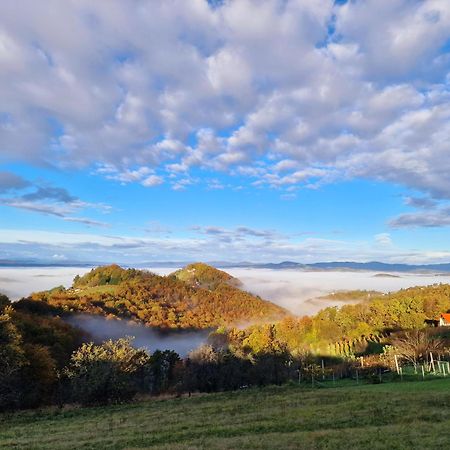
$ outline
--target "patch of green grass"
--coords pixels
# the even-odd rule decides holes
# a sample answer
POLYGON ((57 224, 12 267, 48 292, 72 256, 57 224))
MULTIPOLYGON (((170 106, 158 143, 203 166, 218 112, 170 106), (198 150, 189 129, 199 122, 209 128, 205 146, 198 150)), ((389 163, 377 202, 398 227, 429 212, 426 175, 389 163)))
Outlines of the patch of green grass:
POLYGON ((80 297, 92 295, 97 294, 114 294, 117 290, 118 289, 117 285, 101 285, 99 286, 85 287, 81 288, 79 293, 78 294, 80 297))
POLYGON ((129 448, 188 449, 200 448, 209 449, 297 448, 308 449, 403 449, 444 448, 450 444, 450 378, 427 381, 385 383, 377 385, 357 385, 324 389, 313 389, 295 386, 273 387, 166 400, 153 400, 127 405, 93 408, 62 410, 51 409, 0 416, 0 448, 52 449, 67 448, 105 448, 118 449, 129 448))

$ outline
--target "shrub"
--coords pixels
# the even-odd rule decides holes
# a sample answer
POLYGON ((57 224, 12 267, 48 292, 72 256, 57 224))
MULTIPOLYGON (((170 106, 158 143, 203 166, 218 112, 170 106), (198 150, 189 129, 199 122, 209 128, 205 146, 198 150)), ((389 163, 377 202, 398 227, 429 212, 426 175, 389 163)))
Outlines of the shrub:
POLYGON ((116 341, 109 340, 100 345, 89 343, 84 344, 72 355, 70 363, 66 370, 66 374, 70 381, 73 400, 84 405, 115 403, 132 400, 138 390, 139 380, 143 378, 143 372, 149 369, 150 357, 144 349, 137 349, 133 347, 131 338, 123 338, 116 341))

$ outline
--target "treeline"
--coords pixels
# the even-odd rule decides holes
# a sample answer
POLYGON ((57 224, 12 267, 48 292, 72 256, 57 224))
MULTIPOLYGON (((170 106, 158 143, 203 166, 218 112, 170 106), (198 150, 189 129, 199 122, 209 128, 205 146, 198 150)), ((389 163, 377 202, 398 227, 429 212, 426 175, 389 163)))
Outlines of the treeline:
POLYGON ((0 296, 0 411, 54 404, 77 403, 89 405, 128 401, 137 394, 156 395, 163 393, 181 394, 200 391, 205 392, 234 389, 250 385, 279 384, 286 381, 293 369, 290 364, 291 356, 284 349, 274 349, 273 353, 262 353, 244 357, 229 350, 208 345, 198 349, 183 359, 173 351, 156 351, 151 354, 144 350, 132 347, 132 338, 125 338, 97 345, 89 341, 89 337, 80 330, 65 323, 57 316, 58 310, 47 304, 28 300, 12 303, 4 296, 0 296))
POLYGON ((80 288, 93 287, 107 285, 117 285, 123 282, 140 276, 141 272, 135 269, 128 269, 126 270, 115 264, 107 266, 103 266, 93 269, 88 273, 81 277, 77 275, 74 279, 73 284, 73 288, 80 288))
POLYGON ((430 286, 409 288, 385 295, 369 296, 364 302, 338 307, 327 307, 314 316, 294 317, 287 317, 273 324, 254 325, 245 329, 235 328, 221 328, 216 333, 216 338, 235 351, 246 352, 258 352, 271 347, 273 340, 286 347, 293 355, 308 352, 325 355, 349 356, 380 352, 384 344, 389 344, 389 334, 404 330, 424 329, 427 320, 434 319, 442 313, 450 310, 450 284, 438 284, 430 286))
POLYGON ((58 309, 63 313, 84 312, 106 316, 113 316, 135 320, 149 326, 161 328, 190 328, 205 329, 219 326, 253 322, 275 321, 289 314, 284 309, 236 287, 234 279, 224 272, 202 264, 196 264, 167 277, 159 276, 149 272, 130 269, 126 270, 114 265, 95 269, 84 276, 76 278, 71 289, 60 288, 33 294, 30 299, 44 302, 58 309))
POLYGON ((46 314, 42 315, 26 308, 24 304, 13 306, 5 296, 0 295, 0 409, 33 407, 53 401, 58 383, 58 374, 69 362, 71 355, 81 344, 87 338, 82 331, 68 325, 59 318, 46 314))
POLYGON ((89 336, 62 321, 59 316, 61 309, 48 303, 34 300, 22 300, 12 304, 5 296, 0 296, 0 410, 40 406, 46 404, 80 403, 86 405, 128 401, 138 394, 155 395, 162 393, 180 394, 199 391, 210 392, 273 384, 281 384, 294 379, 313 379, 332 371, 333 376, 354 376, 356 366, 361 376, 363 370, 377 382, 380 369, 393 368, 395 354, 401 360, 417 365, 427 360, 431 352, 437 357, 448 357, 450 353, 449 333, 445 334, 445 329, 424 328, 423 318, 435 316, 449 308, 450 286, 438 285, 432 287, 407 289, 394 294, 374 298, 358 305, 349 305, 339 308, 327 308, 313 317, 294 318, 290 317, 273 324, 264 324, 243 329, 222 327, 210 336, 209 344, 192 352, 184 359, 172 351, 148 353, 144 350, 133 348, 131 340, 126 338, 97 345, 89 342, 89 336), (364 355, 364 370, 359 365, 359 355, 364 355), (340 352, 330 350, 334 347, 345 349, 340 352))
POLYGON ((112 266, 96 269, 83 277, 77 278, 70 289, 59 288, 35 294, 14 304, 0 294, 0 409, 28 408, 46 404, 63 404, 69 402, 91 404, 126 401, 138 394, 156 395, 165 392, 177 394, 199 391, 209 392, 269 384, 280 384, 300 376, 314 376, 323 369, 322 361, 336 373, 346 376, 352 373, 358 357, 363 355, 365 370, 393 367, 393 354, 417 366, 428 358, 431 352, 437 356, 449 357, 450 337, 446 327, 439 329, 427 328, 424 322, 450 310, 450 285, 439 284, 431 286, 406 289, 387 295, 369 293, 361 303, 324 309, 312 317, 291 317, 284 310, 236 288, 233 280, 207 266, 197 270, 195 266, 174 276, 162 277, 146 272, 112 266), (151 354, 133 347, 128 338, 95 346, 84 332, 64 322, 62 318, 75 312, 81 312, 133 319, 155 327, 200 328, 219 327, 210 336, 208 345, 196 350, 184 359, 173 352, 155 352, 151 354), (230 325, 245 321, 262 321, 245 329, 230 325), (268 323, 269 316, 282 319, 268 323))

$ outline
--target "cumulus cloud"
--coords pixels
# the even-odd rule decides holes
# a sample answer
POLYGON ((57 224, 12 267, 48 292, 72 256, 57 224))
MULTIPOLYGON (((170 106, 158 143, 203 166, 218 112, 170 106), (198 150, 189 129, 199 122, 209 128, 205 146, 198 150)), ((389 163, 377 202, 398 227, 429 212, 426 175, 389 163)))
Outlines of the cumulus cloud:
POLYGON ((235 0, 211 3, 205 0, 158 2, 146 1, 72 2, 25 0, 0 4, 0 95, 3 101, 0 110, 0 160, 64 166, 93 166, 99 174, 123 183, 135 182, 154 187, 170 177, 172 189, 183 190, 195 181, 190 172, 199 167, 248 177, 253 182, 282 189, 292 186, 315 188, 324 183, 359 177, 399 183, 438 198, 450 198, 450 182, 447 175, 450 164, 450 53, 446 44, 450 38, 450 2, 443 0, 374 0, 343 2, 308 0, 273 0, 262 3, 254 0, 235 0))
POLYGON ((121 171, 111 165, 106 165, 97 169, 97 173, 104 175, 108 179, 115 180, 121 182, 122 184, 126 184, 134 182, 138 182, 142 185, 146 187, 150 187, 162 184, 164 180, 161 176, 155 175, 153 170, 149 167, 143 166, 136 169, 125 169, 121 171))

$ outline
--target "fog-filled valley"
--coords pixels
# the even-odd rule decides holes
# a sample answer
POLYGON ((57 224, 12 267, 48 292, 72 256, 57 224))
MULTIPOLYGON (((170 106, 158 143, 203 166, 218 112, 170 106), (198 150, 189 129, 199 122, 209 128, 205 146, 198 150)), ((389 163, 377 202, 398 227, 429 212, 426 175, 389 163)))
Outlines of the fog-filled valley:
POLYGON ((376 272, 356 271, 309 271, 258 269, 239 269, 226 269, 227 272, 241 280, 245 289, 287 309, 297 315, 308 315, 313 314, 326 307, 335 305, 339 306, 343 302, 330 299, 318 298, 340 290, 348 291, 353 290, 372 290, 386 293, 409 287, 430 285, 436 283, 450 283, 450 274, 441 275, 429 274, 400 273, 396 274, 380 274, 376 272))
MULTIPOLYGON (((322 299, 318 297, 342 290, 373 290, 383 292, 390 292, 409 287, 430 285, 436 283, 450 283, 450 274, 420 274, 412 273, 390 274, 396 276, 380 276, 377 272, 355 271, 320 271, 278 270, 250 268, 226 268, 225 271, 242 281, 244 289, 287 309, 296 315, 313 314, 325 307, 342 304, 342 300, 322 299)), ((91 268, 69 267, 62 268, 46 267, 39 268, 0 268, 0 291, 14 300, 26 296, 32 292, 50 289, 61 285, 69 288, 75 275, 82 275, 88 272, 91 268)), ((171 268, 149 267, 146 269, 161 275, 166 275, 177 269, 171 268)))
MULTIPOLYGON (((320 298, 327 295, 341 290, 371 290, 383 292, 390 292, 413 286, 422 286, 438 283, 450 283, 450 275, 416 274, 406 273, 381 276, 375 272, 277 270, 249 268, 226 268, 229 274, 241 280, 243 284, 242 288, 287 309, 295 315, 311 315, 328 306, 339 306, 346 303, 346 299, 320 298)), ((100 342, 106 339, 117 339, 124 336, 134 336, 134 346, 145 348, 150 351, 158 350, 173 350, 183 356, 207 341, 207 330, 183 331, 171 330, 163 332, 135 323, 124 320, 109 320, 101 316, 81 315, 71 316, 70 323, 87 331, 94 341, 100 342)), ((0 268, 0 292, 6 294, 14 301, 33 292, 50 289, 62 285, 66 287, 71 286, 74 277, 89 272, 90 268, 70 267, 42 267, 38 268, 0 268)), ((148 267, 147 270, 162 275, 167 275, 175 270, 174 268, 148 267)))
MULTIPOLYGON (((311 384, 320 372, 322 382, 331 372, 333 383, 338 379, 351 378, 355 369, 357 376, 381 383, 385 372, 396 370, 397 353, 386 353, 385 349, 394 348, 401 356, 401 364, 410 361, 417 366, 416 359, 408 359, 411 341, 426 346, 426 355, 449 358, 450 340, 446 327, 450 325, 450 275, 383 273, 357 271, 307 271, 295 269, 228 268, 224 271, 203 263, 193 263, 175 271, 171 268, 149 268, 143 271, 112 264, 91 269, 55 268, 1 269, 2 290, 12 297, 13 302, 0 294, 1 359, 5 381, 0 387, 7 408, 28 408, 46 404, 77 402, 84 406, 132 400, 138 393, 154 395, 220 391, 301 381, 311 376, 311 384)), ((422 376, 439 371, 446 376, 450 371, 450 361, 438 362, 438 370, 431 363, 422 370, 422 376)))
POLYGON ((89 333, 92 338, 95 342, 99 343, 108 339, 118 339, 124 337, 129 336, 134 338, 133 345, 140 348, 143 348, 150 352, 157 350, 173 350, 183 357, 207 341, 209 330, 197 330, 193 331, 185 330, 172 330, 164 331, 153 329, 131 321, 121 320, 109 320, 103 317, 86 314, 74 315, 68 319, 69 323, 82 329, 89 333))

